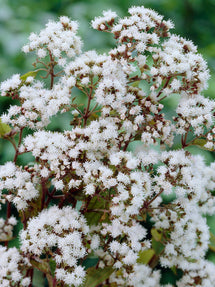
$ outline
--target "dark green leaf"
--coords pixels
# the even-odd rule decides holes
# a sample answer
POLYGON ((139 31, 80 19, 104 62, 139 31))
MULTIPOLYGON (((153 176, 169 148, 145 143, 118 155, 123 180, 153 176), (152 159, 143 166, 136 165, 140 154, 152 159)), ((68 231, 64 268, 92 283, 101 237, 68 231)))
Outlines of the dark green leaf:
MULTIPOLYGON (((87 219, 87 223, 90 225, 97 225, 101 218, 104 214, 103 212, 95 211, 97 212, 91 211, 85 213, 85 218, 87 219)), ((91 200, 89 205, 88 206, 88 210, 100 209, 104 209, 106 204, 105 200, 103 199, 98 199, 97 197, 93 197, 91 200)))
POLYGON ((102 283, 103 282, 110 277, 110 276, 113 272, 114 271, 112 267, 106 267, 102 269, 100 268, 96 269, 95 267, 92 267, 87 270, 87 272, 86 279, 84 284, 83 287, 95 287, 102 283))
POLYGON ((155 252, 156 255, 158 255, 163 251, 164 247, 164 245, 160 242, 156 241, 153 237, 152 240, 152 247, 155 252))

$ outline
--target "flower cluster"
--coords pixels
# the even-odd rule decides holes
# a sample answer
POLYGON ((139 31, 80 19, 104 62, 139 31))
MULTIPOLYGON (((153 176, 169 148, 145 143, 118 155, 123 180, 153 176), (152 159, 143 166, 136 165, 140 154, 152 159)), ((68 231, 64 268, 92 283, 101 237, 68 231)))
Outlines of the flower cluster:
MULTIPOLYGON (((209 75, 206 63, 192 42, 172 34, 173 24, 152 10, 141 7, 131 7, 128 16, 120 19, 114 11, 105 11, 102 16, 91 22, 94 29, 114 34, 117 46, 102 56, 93 50, 81 53, 81 42, 77 34, 77 23, 61 16, 58 22, 50 21, 38 35, 31 33, 29 44, 23 47, 24 52, 35 51, 37 56, 35 64, 44 66, 23 76, 17 74, 0 85, 1 95, 16 99, 16 105, 12 105, 1 117, 1 123, 11 131, 0 135, 12 143, 15 150, 14 160, 0 165, 0 178, 1 204, 7 207, 7 217, 0 220, 0 240, 6 242, 0 251, 5 259, 0 262, 0 280, 5 280, 2 286, 31 286, 35 268, 44 273, 50 286, 84 286, 93 280, 99 286, 155 287, 162 286, 163 267, 180 271, 181 276, 176 283, 177 287, 187 286, 214 287, 215 266, 205 258, 210 244, 210 234, 205 215, 215 214, 215 184, 214 163, 206 164, 202 155, 192 155, 187 147, 193 145, 213 151, 215 145, 214 118, 215 102, 200 95, 207 86, 209 75), (19 232, 20 250, 6 247, 11 239, 16 218, 12 215, 14 205, 24 228, 19 232), (54 131, 49 130, 49 123, 60 114, 69 113, 71 129, 54 131), (175 94, 179 99, 175 113, 166 113, 166 100, 175 94), (22 167, 17 160, 25 153, 31 153, 35 160, 22 167), (43 82, 38 76, 48 79, 43 82), (10 258, 12 251, 15 256, 10 258)), ((168 284, 164 287, 173 287, 168 284)))
POLYGON ((34 176, 32 172, 29 172, 25 170, 22 170, 22 168, 17 166, 12 162, 8 162, 0 167, 0 191, 7 190, 11 192, 8 194, 1 194, 1 199, 3 202, 5 198, 10 202, 14 204, 18 210, 24 210, 27 206, 29 201, 31 201, 39 196, 39 192, 36 186, 39 180, 38 177, 34 176))
POLYGON ((48 209, 42 211, 38 216, 33 218, 29 221, 27 229, 22 231, 20 234, 21 244, 21 250, 26 254, 40 255, 50 254, 53 256, 52 250, 55 246, 58 250, 58 251, 53 258, 56 262, 56 278, 61 281, 70 286, 79 286, 82 282, 85 272, 83 267, 77 265, 79 259, 84 257, 86 253, 86 250, 82 242, 82 237, 88 233, 88 229, 84 217, 78 214, 78 212, 69 206, 60 209, 56 206, 53 206, 48 209))
POLYGON ((0 218, 0 241, 3 242, 8 240, 9 242, 13 236, 13 228, 17 223, 16 217, 12 216, 6 220, 2 219, 4 218, 0 218))
POLYGON ((7 250, 7 248, 2 246, 0 246, 0 282, 1 286, 7 287, 14 286, 28 287, 30 285, 31 281, 30 277, 24 276, 23 277, 22 270, 22 269, 26 269, 29 268, 29 263, 27 259, 27 258, 22 257, 18 249, 14 247, 7 250))
POLYGON ((23 52, 28 53, 31 51, 36 51, 37 55, 40 59, 45 57, 49 54, 52 60, 58 62, 58 64, 64 66, 65 64, 65 58, 63 54, 64 53, 70 58, 81 52, 82 43, 79 36, 76 35, 78 27, 77 22, 70 20, 67 16, 63 16, 59 18, 59 22, 50 21, 46 24, 46 28, 39 33, 39 35, 32 33, 29 38, 29 43, 23 47, 23 52))

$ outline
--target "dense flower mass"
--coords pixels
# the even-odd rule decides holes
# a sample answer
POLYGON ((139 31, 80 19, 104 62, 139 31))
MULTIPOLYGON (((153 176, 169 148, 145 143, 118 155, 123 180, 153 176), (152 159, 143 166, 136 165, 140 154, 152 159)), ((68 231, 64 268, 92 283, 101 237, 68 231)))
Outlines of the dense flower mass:
POLYGON ((5 218, 0 219, 0 241, 6 244, 0 250, 0 286, 31 286, 35 270, 46 277, 49 286, 88 286, 93 281, 97 286, 158 287, 184 286, 214 287, 215 265, 206 259, 211 237, 205 216, 215 214, 215 163, 207 165, 202 156, 192 154, 187 147, 194 145, 210 151, 215 151, 215 128, 214 124, 215 102, 204 97, 201 93, 207 86, 209 75, 206 63, 193 43, 170 32, 174 25, 155 12, 142 6, 129 8, 129 16, 120 19, 112 10, 104 11, 102 16, 92 21, 92 27, 100 31, 112 33, 117 45, 106 54, 100 55, 94 50, 81 53, 81 41, 77 33, 78 24, 67 17, 60 17, 58 22, 50 21, 39 34, 31 33, 29 43, 22 48, 25 53, 33 51, 38 55, 34 64, 37 69, 24 75, 17 74, 0 84, 1 95, 17 100, 1 117, 2 137, 11 142, 15 150, 14 159, 0 165, 0 202, 7 210, 5 218), (54 131, 49 126, 52 118, 65 113, 70 119, 70 128, 54 131), (7 242, 13 240, 13 228, 18 221, 22 227, 19 233, 20 248, 11 247, 7 242), (174 285, 162 283, 165 269, 172 269, 178 276, 174 285), (173 113, 166 113, 166 102, 173 96, 178 97, 178 105, 173 113), (19 159, 24 153, 31 153, 35 160, 21 167, 19 159))

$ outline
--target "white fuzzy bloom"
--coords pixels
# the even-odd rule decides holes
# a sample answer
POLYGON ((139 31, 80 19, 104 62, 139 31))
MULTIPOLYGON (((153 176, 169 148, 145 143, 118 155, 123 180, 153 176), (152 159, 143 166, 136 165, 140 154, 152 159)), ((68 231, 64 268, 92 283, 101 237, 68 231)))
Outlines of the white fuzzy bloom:
POLYGON ((8 161, 5 165, 1 166, 0 167, 0 192, 4 189, 10 190, 12 193, 6 197, 8 200, 13 202, 17 208, 19 210, 24 209, 28 206, 27 201, 33 200, 39 196, 39 192, 36 188, 36 183, 37 185, 38 181, 40 180, 35 177, 34 176, 32 181, 31 176, 32 175, 28 172, 21 169, 23 168, 16 167, 14 163, 8 161))
POLYGON ((2 82, 0 86, 1 96, 5 96, 12 91, 17 89, 20 85, 21 83, 20 74, 14 74, 11 79, 5 80, 7 81, 2 82))
POLYGON ((113 12, 110 10, 106 11, 103 11, 103 17, 98 17, 94 19, 91 23, 92 27, 95 29, 99 29, 103 30, 105 29, 105 25, 103 24, 107 23, 108 24, 112 22, 117 16, 116 12, 113 12))
POLYGON ((76 210, 68 206, 60 210, 57 206, 53 206, 48 209, 43 211, 36 217, 31 219, 28 224, 27 229, 22 231, 20 234, 21 244, 21 250, 25 253, 31 252, 36 255, 44 254, 46 249, 58 246, 59 250, 59 254, 54 255, 54 258, 58 264, 56 271, 56 276, 58 280, 62 280, 67 284, 74 284, 78 286, 82 284, 85 273, 83 267, 77 265, 77 260, 84 257, 86 254, 86 250, 82 242, 82 236, 87 234, 89 229, 83 216, 79 214, 76 210), (61 265, 70 267, 71 272, 67 272, 63 275, 60 273, 61 265))
POLYGON ((0 285, 5 287, 9 287, 12 285, 10 284, 20 285, 24 287, 25 287, 27 282, 29 283, 31 278, 27 277, 25 279, 22 273, 21 270, 23 267, 27 267, 25 263, 24 264, 24 259, 21 255, 18 249, 14 247, 12 248, 7 249, 6 247, 0 246, 0 285))

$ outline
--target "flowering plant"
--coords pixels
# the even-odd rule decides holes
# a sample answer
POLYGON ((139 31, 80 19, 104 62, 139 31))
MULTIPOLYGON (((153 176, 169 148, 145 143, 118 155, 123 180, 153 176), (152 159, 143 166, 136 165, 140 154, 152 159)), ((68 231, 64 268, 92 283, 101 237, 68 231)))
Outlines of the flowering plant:
POLYGON ((200 95, 207 86, 209 73, 205 62, 192 42, 170 33, 174 23, 165 20, 154 11, 143 7, 131 7, 129 11, 130 16, 121 19, 112 11, 103 12, 103 16, 92 21, 92 27, 100 31, 112 33, 116 41, 116 47, 107 54, 98 55, 96 51, 81 52, 82 43, 77 33, 78 24, 64 16, 57 22, 50 21, 39 34, 31 33, 28 44, 22 48, 25 53, 36 51, 35 70, 23 75, 16 74, 1 84, 1 95, 10 97, 16 102, 1 117, 0 133, 2 138, 11 142, 15 150, 14 160, 0 165, 0 201, 7 210, 5 218, 0 219, 0 241, 5 244, 0 247, 0 286, 31 286, 36 270, 44 274, 50 286, 130 286, 153 287, 162 286, 162 268, 168 268, 181 274, 175 284, 179 287, 190 286, 214 287, 215 266, 204 258, 209 246, 210 235, 204 214, 215 214, 215 199, 213 192, 215 185, 214 162, 209 166, 205 164, 203 157, 191 154, 186 148, 191 145, 197 145, 212 152, 215 148, 215 135, 214 118, 215 102, 200 95), (49 131, 50 120, 60 113, 67 113, 70 118, 70 129, 59 131, 49 131), (166 113, 165 100, 175 95, 179 100, 173 118, 166 113), (20 247, 9 246, 17 220, 21 221, 22 227, 19 233, 20 247), (19 167, 17 159, 26 153, 32 153, 35 161, 19 167), (181 146, 175 150, 173 145, 176 137, 180 138, 181 146), (166 201, 166 195, 171 195, 172 200, 166 201), (42 81, 39 76, 48 79, 42 81))

